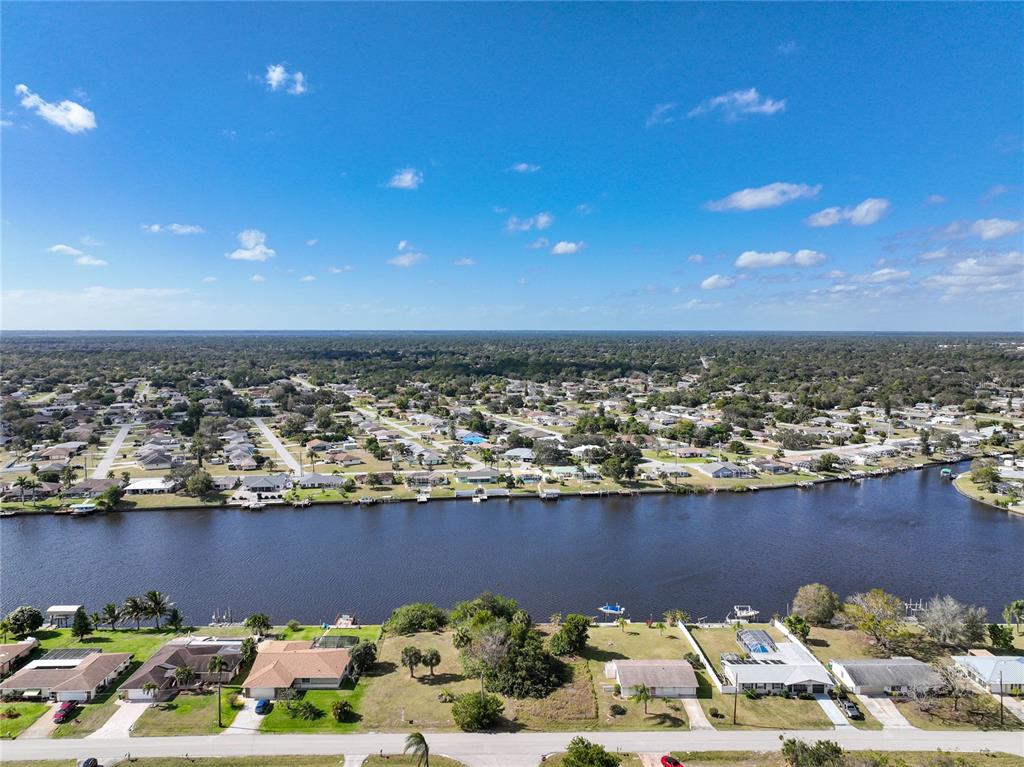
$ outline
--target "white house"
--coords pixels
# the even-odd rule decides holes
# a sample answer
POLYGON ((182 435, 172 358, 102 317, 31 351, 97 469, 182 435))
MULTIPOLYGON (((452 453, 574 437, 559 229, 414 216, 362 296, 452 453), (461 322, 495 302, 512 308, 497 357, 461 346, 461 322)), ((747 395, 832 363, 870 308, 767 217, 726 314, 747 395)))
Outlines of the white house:
POLYGON ((890 659, 870 659, 830 660, 829 667, 837 679, 856 694, 878 695, 887 694, 900 694, 918 690, 928 690, 936 688, 941 685, 941 680, 934 670, 927 664, 910 657, 895 657, 890 659))
POLYGON ((953 661, 966 676, 992 693, 1002 692, 1017 695, 1024 693, 1024 656, 954 656, 953 661))
POLYGON ((628 698, 634 695, 636 686, 644 685, 652 697, 669 698, 696 697, 698 688, 697 678, 691 665, 686 660, 632 660, 620 659, 605 664, 605 675, 609 678, 614 678, 619 685, 621 697, 628 698))

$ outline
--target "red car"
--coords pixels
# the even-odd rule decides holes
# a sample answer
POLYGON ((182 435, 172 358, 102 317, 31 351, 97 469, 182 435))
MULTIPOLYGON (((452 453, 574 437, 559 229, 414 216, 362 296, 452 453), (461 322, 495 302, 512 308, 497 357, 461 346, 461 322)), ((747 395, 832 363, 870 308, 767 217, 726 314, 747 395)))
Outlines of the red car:
POLYGON ((678 760, 670 755, 663 755, 660 760, 662 767, 686 767, 678 760))
POLYGON ((75 714, 75 702, 63 702, 56 710, 53 716, 53 721, 58 724, 63 723, 73 718, 75 714))

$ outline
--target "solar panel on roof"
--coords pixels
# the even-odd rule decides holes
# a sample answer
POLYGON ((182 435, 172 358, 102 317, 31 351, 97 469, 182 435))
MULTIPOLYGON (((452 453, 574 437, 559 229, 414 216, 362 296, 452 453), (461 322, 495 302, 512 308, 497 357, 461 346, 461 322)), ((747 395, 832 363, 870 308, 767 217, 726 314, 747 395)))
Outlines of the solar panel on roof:
POLYGON ((91 648, 64 648, 51 650, 42 656, 41 660, 71 660, 84 658, 92 654, 99 652, 99 650, 91 648))

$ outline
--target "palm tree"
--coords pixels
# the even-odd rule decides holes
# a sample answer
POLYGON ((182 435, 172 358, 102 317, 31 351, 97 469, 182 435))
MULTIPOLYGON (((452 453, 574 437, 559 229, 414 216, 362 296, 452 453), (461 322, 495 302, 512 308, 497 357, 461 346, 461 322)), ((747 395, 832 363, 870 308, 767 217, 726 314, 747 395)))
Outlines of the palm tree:
POLYGON ((142 602, 138 597, 129 597, 125 599, 122 609, 122 617, 126 620, 132 620, 136 622, 136 629, 140 630, 141 620, 147 616, 142 602))
POLYGON ((41 488, 42 484, 38 480, 30 479, 24 486, 31 490, 32 498, 32 503, 34 507, 36 505, 37 497, 37 490, 41 488))
POLYGON ((144 594, 143 603, 144 616, 155 620, 155 629, 160 630, 160 619, 170 611, 172 604, 167 596, 156 590, 150 590, 144 594))
POLYGON ((652 625, 659 630, 659 635, 664 636, 664 631, 666 627, 664 623, 659 621, 652 625))
POLYGON ((176 685, 180 687, 186 687, 196 682, 197 674, 193 668, 184 665, 176 667, 173 673, 176 685))
POLYGON ((144 694, 149 696, 153 696, 158 689, 158 687, 153 681, 148 681, 142 685, 142 689, 144 694))
POLYGON ((642 703, 644 707, 644 714, 648 714, 648 703, 652 697, 649 690, 645 684, 641 683, 634 686, 633 690, 633 694, 630 699, 635 702, 642 703))
POLYGON ((77 476, 77 467, 69 464, 62 469, 60 473, 60 480, 62 485, 66 488, 70 487, 74 483, 77 476))
POLYGON ((226 660, 220 655, 213 655, 208 662, 207 670, 211 673, 216 673, 218 685, 217 702, 217 717, 218 727, 223 727, 222 720, 221 702, 222 680, 222 674, 228 667, 226 660))
POLYGON ((108 623, 110 626, 112 631, 115 630, 118 623, 122 618, 122 614, 116 604, 112 603, 107 603, 104 607, 101 616, 103 623, 108 623))
POLYGON ((167 614, 166 625, 177 633, 181 630, 184 620, 182 615, 177 608, 172 606, 167 614))
POLYGON ((435 667, 441 663, 441 656, 439 652, 436 648, 429 648, 422 653, 422 664, 428 668, 431 676, 433 676, 435 667))
POLYGON ((429 746, 423 734, 419 732, 413 732, 406 737, 403 753, 407 753, 411 752, 417 759, 417 767, 429 767, 429 746))
POLYGON ((1012 623, 1016 625, 1018 633, 1022 633, 1022 625, 1024 625, 1024 599, 1017 599, 1009 603, 1004 610, 1003 616, 1008 625, 1012 623))
POLYGON ((10 622, 7 618, 3 618, 5 619, 0 620, 0 636, 2 636, 2 642, 5 643, 7 642, 8 636, 12 631, 12 627, 10 622))
POLYGON ((29 488, 32 481, 30 478, 22 475, 17 477, 14 482, 13 485, 19 489, 20 497, 20 502, 24 502, 25 491, 29 488))

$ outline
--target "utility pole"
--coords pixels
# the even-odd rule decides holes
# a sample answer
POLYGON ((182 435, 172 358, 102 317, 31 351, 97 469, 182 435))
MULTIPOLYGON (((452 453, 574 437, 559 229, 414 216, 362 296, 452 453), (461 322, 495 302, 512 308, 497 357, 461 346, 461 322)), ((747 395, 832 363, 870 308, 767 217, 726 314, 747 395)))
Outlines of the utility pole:
POLYGON ((738 693, 740 684, 738 671, 735 672, 734 699, 732 723, 735 726, 737 722, 737 711, 738 693))
POLYGON ((1004 672, 1000 671, 1000 694, 999 698, 1000 702, 1000 726, 1003 726, 1004 722, 1004 705, 1003 698, 1004 694, 1003 683, 1003 673, 1004 672))

